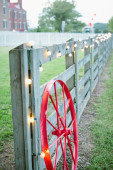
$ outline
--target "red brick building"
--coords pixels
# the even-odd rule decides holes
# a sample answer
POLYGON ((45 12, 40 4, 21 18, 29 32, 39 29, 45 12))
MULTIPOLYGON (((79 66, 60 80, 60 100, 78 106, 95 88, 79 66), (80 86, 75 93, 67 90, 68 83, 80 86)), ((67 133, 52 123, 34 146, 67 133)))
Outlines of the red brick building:
POLYGON ((14 31, 12 30, 19 31, 25 31, 27 28, 26 11, 22 8, 22 0, 19 0, 15 3, 11 3, 10 0, 0 0, 0 32, 1 30, 4 31, 14 31))

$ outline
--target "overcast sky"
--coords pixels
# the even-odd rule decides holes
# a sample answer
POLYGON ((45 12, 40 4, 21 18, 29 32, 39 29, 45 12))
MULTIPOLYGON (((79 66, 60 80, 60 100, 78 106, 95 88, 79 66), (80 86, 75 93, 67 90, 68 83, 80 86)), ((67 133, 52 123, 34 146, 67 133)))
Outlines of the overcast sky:
MULTIPOLYGON (((76 0, 76 10, 82 14, 82 18, 79 18, 87 24, 92 21, 95 23, 96 22, 98 22, 107 23, 109 19, 113 16, 113 0, 76 0), (94 15, 95 13, 96 15, 96 16, 94 15), (93 21, 92 19, 93 17, 93 21)), ((42 12, 43 7, 47 6, 49 2, 51 2, 54 0, 23 0, 23 7, 26 11, 27 9, 27 18, 31 27, 37 27, 38 19, 39 14, 42 12)))

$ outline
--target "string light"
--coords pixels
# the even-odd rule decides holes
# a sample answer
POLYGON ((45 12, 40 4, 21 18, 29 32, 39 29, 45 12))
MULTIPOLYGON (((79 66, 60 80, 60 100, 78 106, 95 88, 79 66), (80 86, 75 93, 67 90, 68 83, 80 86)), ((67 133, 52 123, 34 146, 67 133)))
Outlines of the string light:
POLYGON ((45 156, 45 153, 43 151, 40 156, 42 158, 46 157, 45 156))
POLYGON ((70 52, 69 57, 72 57, 72 53, 71 54, 70 52))
POLYGON ((40 156, 41 157, 43 158, 47 155, 45 154, 49 154, 49 149, 47 149, 41 153, 40 156))
POLYGON ((56 58, 62 57, 61 56, 61 52, 59 51, 56 56, 56 58))
POLYGON ((28 47, 34 46, 34 41, 30 41, 26 44, 27 46, 28 47))
POLYGON ((28 121, 29 125, 30 123, 34 123, 34 117, 32 117, 28 116, 28 121))
POLYGON ((52 54, 50 50, 47 51, 47 56, 51 56, 51 54, 52 54))
POLYGON ((66 48, 67 49, 69 49, 70 48, 68 44, 66 48))
POLYGON ((74 45, 75 49, 77 46, 77 44, 75 42, 74 45))
POLYGON ((25 85, 31 85, 32 84, 32 80, 27 78, 25 80, 25 85))
POLYGON ((39 67, 39 71, 42 72, 43 71, 43 67, 41 67, 43 66, 39 67))

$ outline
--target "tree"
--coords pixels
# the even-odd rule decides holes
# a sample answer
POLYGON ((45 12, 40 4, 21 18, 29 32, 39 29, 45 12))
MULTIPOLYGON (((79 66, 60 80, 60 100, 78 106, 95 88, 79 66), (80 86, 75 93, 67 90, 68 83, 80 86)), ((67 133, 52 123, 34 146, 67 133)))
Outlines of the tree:
POLYGON ((65 21, 66 25, 65 30, 68 31, 75 31, 79 28, 81 29, 85 24, 80 21, 76 20, 79 18, 77 17, 81 17, 81 14, 75 10, 75 5, 73 1, 72 2, 72 3, 66 1, 68 0, 56 0, 49 6, 51 7, 44 8, 42 14, 39 18, 39 26, 42 31, 56 31, 61 32, 62 30, 62 21, 65 21))
POLYGON ((96 33, 103 33, 108 32, 108 27, 107 23, 96 23, 94 24, 95 32, 96 33))
POLYGON ((112 16, 108 23, 109 30, 112 32, 113 32, 113 18, 112 16))

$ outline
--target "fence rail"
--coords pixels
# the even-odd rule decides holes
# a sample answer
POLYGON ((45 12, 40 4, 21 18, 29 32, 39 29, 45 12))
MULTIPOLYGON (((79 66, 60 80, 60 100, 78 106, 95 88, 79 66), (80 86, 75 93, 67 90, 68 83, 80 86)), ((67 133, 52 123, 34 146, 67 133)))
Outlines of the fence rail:
MULTIPOLYGON (((83 112, 94 90, 107 60, 113 47, 113 36, 110 34, 103 35, 97 36, 96 37, 81 41, 76 41, 72 40, 62 44, 36 49, 31 48, 33 47, 28 47, 24 44, 10 51, 10 74, 11 84, 12 106, 13 123, 14 135, 14 145, 15 151, 16 169, 18 170, 22 169, 31 170, 38 170, 38 169, 42 170, 45 166, 44 162, 42 158, 40 158, 41 151, 40 136, 40 108, 42 97, 46 84, 40 86, 40 74, 39 69, 40 65, 41 65, 57 58, 57 57, 65 55, 66 70, 59 75, 53 78, 53 80, 60 80, 64 81, 67 85, 70 91, 74 104, 76 112, 77 118, 78 123, 83 112), (83 58, 79 60, 79 56, 78 53, 81 48, 85 49, 83 58), (81 79, 79 74, 81 69, 83 73, 81 79)), ((56 124, 57 120, 55 111, 53 111, 51 115, 47 118, 52 124, 56 124)), ((63 114, 63 104, 58 105, 59 113, 63 114)), ((70 124, 71 120, 70 114, 67 114, 68 125, 70 124)), ((53 154, 56 145, 53 145, 50 150, 50 153, 53 154)), ((51 127, 48 123, 47 129, 48 131, 48 136, 51 132, 51 127)), ((60 146, 59 149, 58 159, 60 159, 62 153, 60 146)), ((49 145, 50 144, 57 139, 54 137, 49 141, 49 145)), ((51 94, 53 94, 55 90, 51 90, 51 94)), ((59 89, 59 85, 57 85, 57 89, 59 89)), ((53 163, 55 157, 53 155, 53 163)), ((67 103, 67 99, 65 102, 67 103)))

